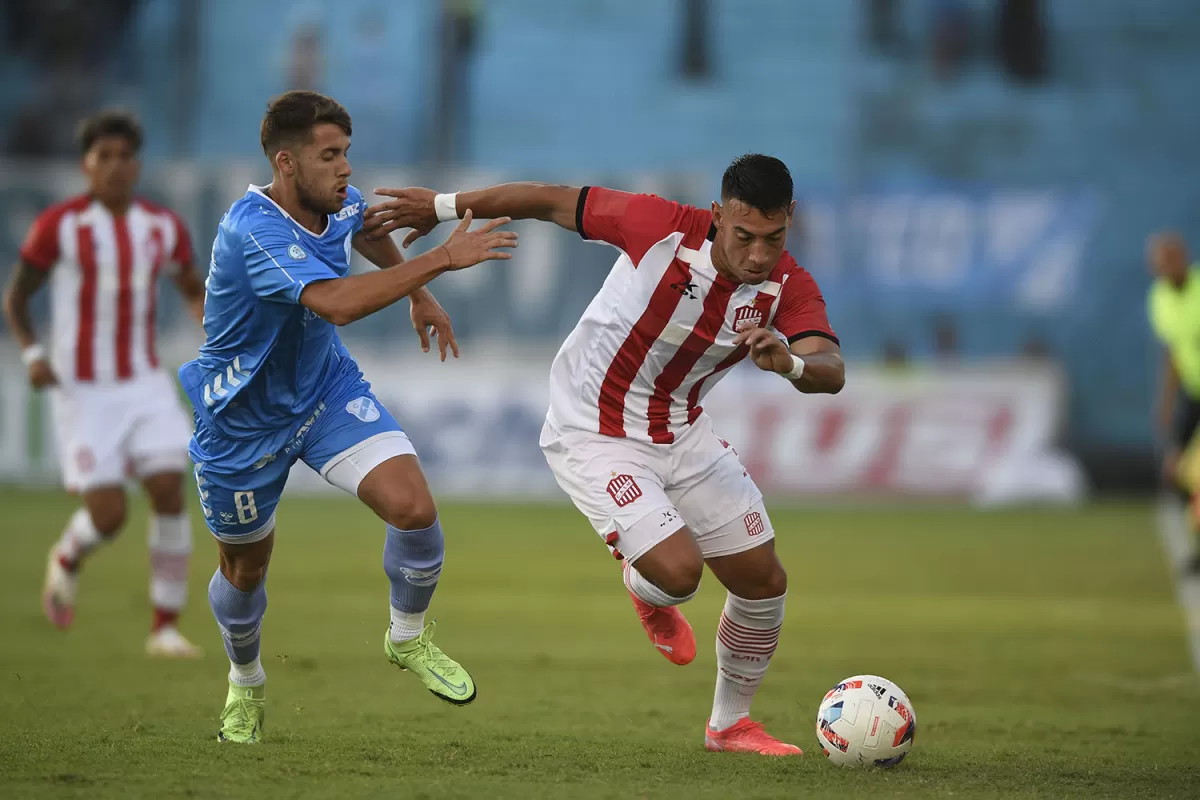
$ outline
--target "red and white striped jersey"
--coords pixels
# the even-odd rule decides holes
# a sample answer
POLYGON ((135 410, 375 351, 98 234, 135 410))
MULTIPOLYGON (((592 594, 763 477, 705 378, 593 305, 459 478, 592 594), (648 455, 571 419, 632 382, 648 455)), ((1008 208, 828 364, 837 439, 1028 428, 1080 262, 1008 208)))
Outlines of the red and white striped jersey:
POLYGON ((717 273, 710 256, 714 231, 711 212, 653 197, 596 187, 583 187, 576 216, 577 228, 582 238, 607 242, 622 251, 610 274, 555 358, 550 375, 550 422, 557 427, 667 444, 704 412, 700 404, 708 390, 747 354, 747 348, 732 343, 737 331, 750 324, 773 329, 789 341, 816 335, 837 341, 826 317, 825 303, 813 278, 786 251, 766 281, 757 285, 739 284, 717 273))
POLYGON ((50 346, 51 361, 60 381, 108 383, 131 380, 159 367, 155 343, 155 311, 158 275, 169 263, 180 269, 192 268, 191 240, 181 220, 173 212, 137 198, 123 216, 115 216, 102 204, 89 196, 79 196, 48 208, 35 221, 20 251, 20 258, 31 267, 50 272, 52 327, 50 346))

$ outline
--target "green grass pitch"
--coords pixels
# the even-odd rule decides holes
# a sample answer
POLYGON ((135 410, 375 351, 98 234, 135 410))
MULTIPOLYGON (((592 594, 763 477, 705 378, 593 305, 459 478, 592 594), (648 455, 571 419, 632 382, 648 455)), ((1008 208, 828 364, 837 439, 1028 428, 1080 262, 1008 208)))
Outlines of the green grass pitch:
POLYGON ((281 508, 263 646, 269 691, 266 744, 255 748, 217 744, 215 737, 228 669, 205 598, 216 549, 197 518, 191 606, 181 629, 208 649, 201 663, 151 663, 141 651, 147 621, 145 511, 140 504, 122 540, 86 565, 75 627, 65 635, 49 629, 37 602, 45 554, 73 504, 61 493, 3 490, 0 574, 0 798, 283 797, 685 798, 1200 797, 1200 684, 1187 657, 1183 622, 1146 505, 1101 505, 1083 512, 1037 511, 978 513, 959 508, 777 509, 773 516, 791 587, 782 643, 754 709, 770 731, 807 749, 805 758, 780 760, 704 752, 702 742, 714 679, 713 636, 724 593, 709 574, 688 611, 701 647, 696 663, 680 669, 658 656, 639 627, 613 561, 580 516, 567 506, 443 504, 449 556, 434 606, 440 645, 473 670, 480 698, 466 709, 443 705, 382 657, 388 587, 381 566, 382 530, 367 510, 346 499, 287 499, 281 508), (887 772, 838 770, 819 755, 812 724, 822 693, 840 679, 859 672, 876 672, 897 681, 912 698, 919 720, 914 751, 900 768, 887 772))

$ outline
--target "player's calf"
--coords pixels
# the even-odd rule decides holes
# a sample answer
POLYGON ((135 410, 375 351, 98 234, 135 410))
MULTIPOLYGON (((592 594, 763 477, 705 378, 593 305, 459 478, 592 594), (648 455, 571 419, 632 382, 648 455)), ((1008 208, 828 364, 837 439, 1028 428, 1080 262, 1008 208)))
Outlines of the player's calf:
POLYGON ((686 527, 653 547, 634 562, 625 561, 623 565, 625 585, 629 592, 639 619, 650 640, 663 656, 676 665, 685 665, 694 660, 696 649, 694 632, 684 616, 677 607, 691 599, 697 591, 703 567, 702 558, 686 527))
POLYGON ((42 605, 48 619, 60 630, 66 630, 73 622, 78 586, 78 574, 81 566, 89 555, 114 538, 125 522, 125 499, 123 490, 118 487, 106 487, 88 491, 84 496, 85 506, 77 510, 69 519, 66 527, 49 553, 42 595, 42 605))

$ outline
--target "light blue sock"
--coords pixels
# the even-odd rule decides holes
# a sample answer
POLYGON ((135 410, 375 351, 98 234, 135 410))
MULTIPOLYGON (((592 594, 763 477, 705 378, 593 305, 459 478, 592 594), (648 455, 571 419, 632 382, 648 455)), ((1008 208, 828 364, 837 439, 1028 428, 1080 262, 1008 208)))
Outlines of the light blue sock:
POLYGON ((267 596, 265 588, 265 579, 251 592, 243 592, 232 585, 218 568, 210 582, 208 594, 211 608, 221 631, 226 652, 231 662, 236 665, 253 665, 258 661, 260 649, 260 636, 262 621, 267 605, 267 596))
POLYGON ((391 583, 390 600, 392 612, 392 636, 395 641, 411 638, 420 632, 424 612, 428 609, 442 569, 444 553, 444 536, 439 521, 435 520, 432 526, 422 530, 400 530, 388 524, 383 557, 384 570, 391 583))

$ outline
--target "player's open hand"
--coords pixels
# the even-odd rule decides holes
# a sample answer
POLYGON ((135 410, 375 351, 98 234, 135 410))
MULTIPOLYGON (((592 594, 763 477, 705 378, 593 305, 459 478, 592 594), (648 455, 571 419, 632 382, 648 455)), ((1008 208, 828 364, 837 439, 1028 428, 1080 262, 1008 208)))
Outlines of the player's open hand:
POLYGON ((791 353, 786 344, 773 333, 761 327, 749 326, 740 331, 734 338, 735 345, 746 345, 749 349, 749 355, 754 364, 762 370, 785 374, 793 370, 794 362, 791 353))
POLYGON ((430 293, 425 292, 412 298, 410 302, 410 313, 413 325, 418 335, 422 351, 428 353, 430 349, 430 331, 436 340, 441 362, 446 360, 448 346, 455 358, 459 358, 459 351, 449 316, 430 293))
POLYGON ((516 248, 518 244, 518 236, 516 232, 497 229, 511 221, 511 217, 501 217, 489 221, 476 231, 469 230, 473 217, 472 211, 468 209, 463 218, 450 236, 442 245, 449 257, 449 270, 460 270, 488 260, 503 260, 510 259, 512 254, 501 248, 516 248))
POLYGON ((363 231, 367 238, 374 239, 382 238, 401 228, 412 228, 401 244, 406 248, 436 227, 439 221, 434 207, 435 191, 424 188, 416 187, 398 189, 376 188, 374 194, 393 198, 370 207, 365 211, 363 231))
POLYGON ((58 385, 58 380, 53 370, 48 361, 43 358, 32 362, 28 368, 28 376, 31 386, 35 389, 39 390, 58 385))

